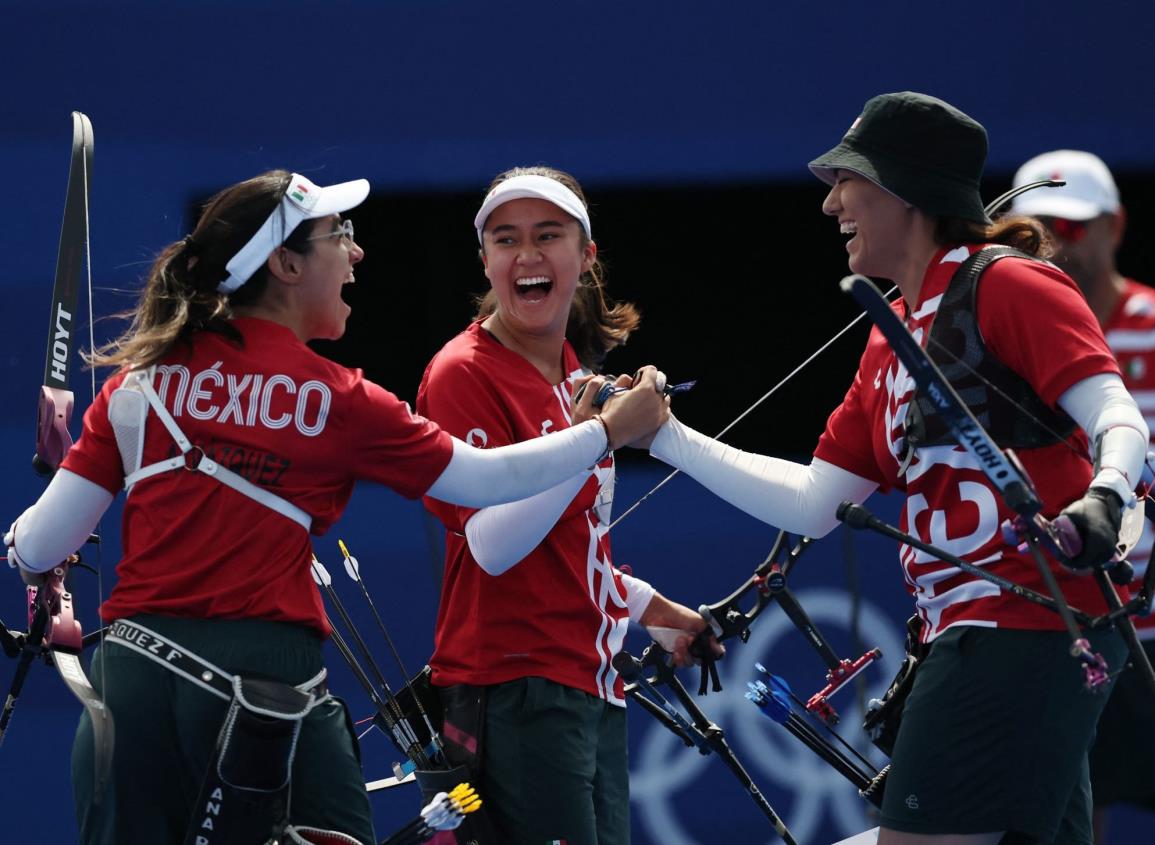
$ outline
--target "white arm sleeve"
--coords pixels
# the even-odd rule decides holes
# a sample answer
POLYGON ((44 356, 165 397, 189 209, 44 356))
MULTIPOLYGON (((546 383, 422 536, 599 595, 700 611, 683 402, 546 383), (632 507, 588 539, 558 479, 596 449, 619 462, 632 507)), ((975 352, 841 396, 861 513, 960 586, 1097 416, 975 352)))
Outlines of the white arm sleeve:
POLYGON ((1079 381, 1060 396, 1058 403, 1085 431, 1091 443, 1097 472, 1090 486, 1106 487, 1115 491, 1125 503, 1130 501, 1141 477, 1149 442, 1149 429, 1135 402, 1116 374, 1101 374, 1079 381))
POLYGON ((587 420, 581 424, 531 440, 491 449, 477 449, 455 438, 450 462, 425 495, 450 503, 480 508, 527 498, 557 485, 595 464, 605 453, 608 445, 605 428, 596 420, 587 420))
POLYGON ((619 570, 619 574, 626 591, 626 600, 629 617, 632 622, 639 622, 641 617, 647 608, 656 592, 655 588, 647 582, 619 570))
POLYGON ((40 499, 20 516, 5 539, 20 566, 34 572, 46 572, 75 552, 85 543, 101 517, 115 496, 104 488, 68 470, 59 470, 40 499))
POLYGON ((490 506, 476 512, 465 524, 465 534, 471 554, 483 570, 493 576, 501 575, 518 563, 540 544, 590 476, 589 471, 583 471, 558 485, 529 498, 505 504, 490 506))
POLYGON ((655 438, 650 450, 652 455, 690 475, 719 497, 758 519, 791 532, 814 538, 822 537, 838 524, 835 512, 842 501, 862 502, 878 487, 876 483, 819 459, 805 465, 739 450, 721 443, 688 427, 671 417, 655 438))

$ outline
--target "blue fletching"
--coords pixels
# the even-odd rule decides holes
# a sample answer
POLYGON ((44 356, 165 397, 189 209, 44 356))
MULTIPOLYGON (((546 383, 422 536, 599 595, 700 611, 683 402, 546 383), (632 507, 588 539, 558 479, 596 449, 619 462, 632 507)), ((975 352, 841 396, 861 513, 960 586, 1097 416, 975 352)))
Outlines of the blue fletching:
POLYGON ((779 695, 771 691, 770 695, 762 709, 770 718, 779 723, 785 725, 792 712, 789 702, 779 695))
POLYGON ((746 698, 755 704, 769 718, 777 723, 785 725, 792 711, 789 702, 784 697, 770 689, 766 684, 759 680, 747 683, 748 690, 745 694, 746 698))
POLYGON ((785 679, 779 676, 767 673, 770 681, 770 685, 771 689, 779 693, 788 699, 792 696, 792 692, 791 688, 785 679))

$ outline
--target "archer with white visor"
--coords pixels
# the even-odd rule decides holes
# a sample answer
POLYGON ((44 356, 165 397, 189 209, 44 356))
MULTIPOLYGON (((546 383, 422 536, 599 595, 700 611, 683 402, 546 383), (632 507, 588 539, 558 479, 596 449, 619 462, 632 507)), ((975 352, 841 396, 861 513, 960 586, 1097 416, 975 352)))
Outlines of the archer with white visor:
POLYGON ((477 449, 453 437, 362 374, 314 354, 307 341, 341 337, 350 311, 340 294, 365 254, 344 214, 368 196, 364 179, 324 188, 287 171, 272 171, 227 188, 209 200, 190 235, 160 250, 127 332, 90 356, 95 364, 117 368, 85 415, 84 430, 42 498, 18 519, 6 537, 10 557, 30 583, 78 549, 119 490, 127 488, 117 584, 101 608, 102 619, 116 626, 99 651, 92 674, 116 725, 111 797, 94 800, 91 730, 84 715, 76 736, 74 784, 83 843, 180 841, 202 821, 194 798, 222 768, 213 761, 221 723, 229 709, 243 724, 249 695, 228 696, 189 679, 139 642, 165 643, 243 683, 253 676, 281 686, 288 702, 307 694, 307 706, 286 705, 284 717, 296 733, 287 753, 256 768, 291 771, 292 799, 229 816, 235 835, 216 830, 222 841, 246 841, 244 830, 271 830, 281 807, 293 824, 335 830, 364 843, 376 842, 358 756, 343 704, 325 691, 321 646, 331 630, 310 572, 312 535, 323 535, 340 516, 357 481, 376 482, 411 498, 427 494, 477 508, 531 496, 586 470, 609 450, 657 429, 668 413, 651 368, 643 368, 637 386, 596 413, 588 401, 574 408, 574 425, 557 433, 500 449, 477 449))
MULTIPOLYGON (((445 527, 445 575, 438 615, 431 676, 456 735, 446 738, 447 753, 455 763, 473 767, 499 842, 516 845, 561 841, 612 845, 629 842, 629 785, 623 681, 612 666, 631 620, 644 624, 682 664, 689 662, 688 645, 705 626, 700 614, 663 596, 638 574, 615 567, 608 537, 616 467, 612 453, 584 471, 524 501, 481 508, 453 505, 430 492, 424 503, 445 527)), ((474 219, 487 288, 472 322, 440 350, 428 366, 418 394, 417 410, 456 436, 491 447, 535 442, 545 432, 571 429, 576 396, 586 384, 579 404, 605 387, 604 360, 640 323, 636 307, 609 300, 582 190, 573 176, 551 167, 509 169, 495 178, 474 219)))

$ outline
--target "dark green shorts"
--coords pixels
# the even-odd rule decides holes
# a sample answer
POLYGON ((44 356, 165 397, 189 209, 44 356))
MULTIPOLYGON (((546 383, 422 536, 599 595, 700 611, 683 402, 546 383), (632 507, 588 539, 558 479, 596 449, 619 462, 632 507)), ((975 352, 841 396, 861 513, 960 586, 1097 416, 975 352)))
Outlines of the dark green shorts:
MULTIPOLYGON (((971 834, 1006 831, 1056 844, 1091 843, 1091 813, 1087 753, 1107 694, 1085 692, 1081 664, 1069 655, 1070 640, 1065 633, 957 627, 936 639, 919 671, 904 710, 884 797, 881 820, 883 828, 922 834, 971 834)), ((1103 655, 1113 671, 1122 664, 1126 648, 1115 632, 1091 633, 1092 648, 1103 655)))
MULTIPOLYGON (((1155 811, 1155 697, 1147 683, 1137 670, 1130 668, 1120 675, 1099 721, 1097 736, 1090 755, 1091 779, 1094 801, 1097 806, 1125 803, 1155 811)), ((1149 659, 1155 663, 1155 641, 1146 641, 1143 645, 1149 659)))
POLYGON ((487 687, 481 752, 482 761, 479 791, 485 801, 502 845, 543 845, 560 839, 570 845, 629 845, 628 753, 625 709, 580 691, 535 676, 487 687))
MULTIPOLYGON (((112 642, 96 650, 89 675, 111 711, 115 728, 113 768, 104 800, 93 804, 93 754, 91 722, 83 713, 73 748, 73 780, 81 842, 87 845, 132 845, 183 841, 201 783, 225 716, 227 703, 142 655, 112 642)), ((311 711, 302 727, 293 766, 291 822, 341 831, 368 843, 376 841, 355 737, 343 703, 335 698, 311 711)), ((133 619, 228 671, 297 685, 315 676, 322 668, 321 641, 316 633, 299 626, 252 620, 193 620, 139 615, 133 619)))

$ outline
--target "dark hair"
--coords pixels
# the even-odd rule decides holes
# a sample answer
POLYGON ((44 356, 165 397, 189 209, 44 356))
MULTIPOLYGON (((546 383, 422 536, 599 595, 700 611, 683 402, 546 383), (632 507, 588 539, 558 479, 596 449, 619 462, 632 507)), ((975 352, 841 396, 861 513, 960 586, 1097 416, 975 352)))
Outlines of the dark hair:
POLYGON ((982 223, 957 217, 938 217, 935 224, 934 239, 939 246, 966 243, 991 243, 1011 246, 1037 258, 1048 259, 1055 253, 1055 245, 1052 237, 1044 225, 1033 217, 1010 215, 998 218, 993 223, 982 223))
MULTIPOLYGON (((600 259, 595 259, 593 266, 581 276, 572 302, 567 326, 566 335, 583 366, 592 371, 600 371, 605 358, 610 350, 625 343, 630 333, 638 327, 640 320, 640 311, 632 303, 615 303, 605 296, 605 271, 600 259)), ((569 188, 588 209, 588 203, 577 180, 566 172, 546 166, 514 167, 498 175, 487 189, 487 193, 499 184, 515 176, 536 175, 551 178, 569 188)), ((478 309, 475 320, 492 315, 497 307, 497 296, 490 290, 475 299, 478 309)), ((583 229, 581 237, 583 247, 589 241, 583 229)))
MULTIPOLYGON (((121 336, 85 356, 91 365, 142 368, 162 360, 177 342, 187 343, 197 331, 218 332, 240 343, 242 337, 230 323, 234 306, 249 305, 260 301, 268 283, 268 268, 263 264, 244 285, 231 294, 220 293, 216 286, 228 276, 226 265, 255 234, 281 202, 292 176, 287 170, 273 170, 224 189, 207 201, 192 234, 163 248, 154 261, 135 309, 119 316, 132 319, 129 327, 121 336)), ((315 222, 309 219, 295 228, 283 245, 296 252, 307 255, 312 245, 307 241, 315 222)))

